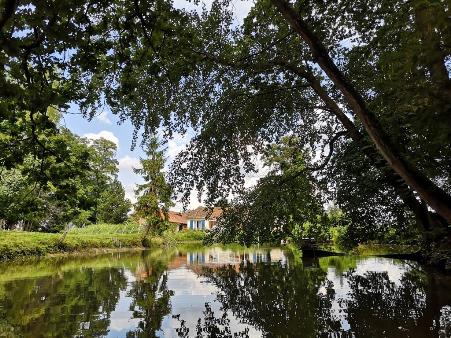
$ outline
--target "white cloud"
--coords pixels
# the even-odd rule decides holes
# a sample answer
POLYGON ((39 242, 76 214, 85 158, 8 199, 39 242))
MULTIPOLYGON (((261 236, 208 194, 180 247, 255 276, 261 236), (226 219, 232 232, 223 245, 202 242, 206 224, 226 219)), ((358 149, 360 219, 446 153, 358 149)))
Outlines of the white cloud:
POLYGON ((139 168, 140 166, 140 162, 139 158, 135 157, 132 157, 128 155, 127 155, 124 157, 119 159, 119 170, 128 171, 126 170, 132 171, 133 168, 139 168))
POLYGON ((95 118, 101 122, 105 123, 106 124, 112 124, 112 123, 108 115, 108 112, 104 111, 103 110, 100 114, 95 117, 95 118))
POLYGON ((192 136, 187 133, 184 134, 174 133, 172 138, 167 141, 166 149, 165 154, 167 157, 169 163, 173 161, 178 154, 184 149, 191 139, 192 136))
POLYGON ((246 174, 244 178, 244 186, 245 188, 249 188, 256 185, 260 178, 264 177, 269 173, 270 169, 269 167, 264 164, 260 155, 255 155, 253 158, 253 162, 255 166, 256 170, 256 172, 251 172, 246 174))
POLYGON ((131 200, 132 204, 136 202, 135 190, 137 184, 143 181, 141 176, 133 172, 133 168, 140 168, 140 162, 139 158, 130 156, 131 155, 126 155, 118 160, 119 164, 119 171, 118 178, 122 183, 124 187, 125 193, 125 197, 131 200))
POLYGON ((124 186, 125 193, 125 197, 129 199, 132 203, 136 203, 137 199, 136 198, 135 192, 136 188, 136 184, 129 184, 124 186))
MULTIPOLYGON (((243 19, 247 16, 250 10, 254 4, 254 1, 246 0, 242 0, 238 1, 233 1, 229 7, 233 13, 234 25, 240 25, 243 23, 243 19)), ((187 0, 174 0, 173 4, 175 8, 188 10, 190 11, 195 10, 200 14, 204 5, 208 11, 209 11, 214 0, 203 0, 198 3, 187 0)))
MULTIPOLYGON (((206 194, 202 194, 201 199, 201 201, 198 200, 198 193, 196 189, 192 189, 190 195, 189 202, 187 206, 187 210, 190 210, 198 208, 197 207, 205 205, 202 201, 206 200, 206 194)), ((176 204, 170 210, 181 211, 183 210, 183 204, 178 199, 172 201, 176 204)))
POLYGON ((119 147, 119 139, 110 131, 103 130, 97 133, 88 133, 83 135, 83 137, 85 137, 89 139, 94 140, 102 138, 106 139, 116 144, 117 147, 119 147))

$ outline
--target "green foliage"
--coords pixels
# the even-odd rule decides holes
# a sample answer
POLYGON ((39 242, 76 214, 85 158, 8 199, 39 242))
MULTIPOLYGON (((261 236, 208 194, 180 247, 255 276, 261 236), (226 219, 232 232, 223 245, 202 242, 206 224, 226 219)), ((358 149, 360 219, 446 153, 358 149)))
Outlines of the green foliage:
POLYGON ((118 169, 115 157, 116 146, 112 142, 102 139, 91 142, 87 140, 76 136, 64 128, 60 128, 59 133, 47 139, 47 144, 51 152, 43 159, 34 158, 30 155, 19 165, 12 169, 0 166, 0 218, 5 224, 5 228, 11 228, 17 224, 22 224, 25 230, 59 231, 69 222, 81 226, 100 220, 98 213, 99 203, 103 217, 111 217, 103 221, 118 222, 123 222, 130 207, 130 203, 125 200, 123 188, 116 178, 118 169))
POLYGON ((134 169, 135 173, 142 175, 145 183, 138 185, 136 192, 138 199, 135 207, 136 215, 145 219, 146 223, 145 232, 146 236, 150 231, 154 234, 162 234, 169 226, 168 222, 164 219, 168 210, 172 205, 172 188, 166 181, 164 170, 164 162, 163 151, 159 150, 160 145, 156 138, 152 138, 145 151, 147 158, 139 160, 142 167, 134 169))
MULTIPOLYGON (((31 158, 43 171, 20 172, 27 179, 47 187, 56 203, 42 207, 35 206, 37 198, 23 198, 24 205, 11 207, 14 214, 28 212, 7 222, 14 223, 19 219, 36 225, 44 210, 63 217, 44 221, 48 230, 72 218, 85 223, 84 210, 92 210, 90 221, 96 221, 98 190, 85 188, 76 170, 84 164, 82 151, 76 156, 67 153, 63 144, 52 141, 60 136, 55 117, 72 103, 79 104, 83 113, 92 117, 104 101, 121 120, 128 119, 146 139, 160 129, 168 136, 192 128, 195 135, 187 148, 175 161, 170 181, 186 202, 194 188, 207 194, 210 203, 238 192, 244 183, 244 174, 254 171, 253 155, 261 153, 268 143, 280 144, 285 135, 297 135, 301 149, 330 162, 312 177, 327 187, 327 200, 334 200, 352 222, 351 237, 356 241, 385 238, 385 233, 394 227, 398 233, 412 233, 415 223, 411 208, 406 206, 387 178, 387 164, 378 156, 374 162, 362 159, 363 148, 350 139, 340 139, 334 147, 328 143, 345 127, 312 83, 316 82, 345 116, 351 116, 351 123, 362 136, 363 143, 372 149, 372 141, 338 89, 317 66, 317 58, 291 29, 288 23, 268 0, 257 0, 241 26, 235 23, 230 1, 215 1, 211 7, 200 12, 174 9, 171 1, 125 2, 101 0, 92 5, 84 1, 47 2, 27 1, 12 5, 12 11, 1 20, 0 71, 0 167, 9 170, 17 169, 31 158), (66 179, 69 171, 75 179, 66 179), (66 155, 53 157, 55 152, 66 155)), ((298 0, 292 5, 330 53, 338 68, 357 89, 398 152, 448 194, 451 190, 450 81, 449 77, 450 37, 449 9, 444 1, 420 0, 409 1, 367 0, 310 1, 298 0)), ((272 204, 269 190, 281 187, 281 193, 295 205, 294 189, 307 193, 299 181, 289 190, 277 177, 267 177, 242 204, 272 204)), ((282 221, 283 232, 290 233, 294 224, 319 224, 310 218, 324 213, 316 210, 301 218, 295 211, 276 207, 276 215, 297 215, 282 221)), ((145 193, 138 208, 155 218, 149 226, 159 223, 155 213, 162 200, 145 193)), ((281 237, 281 231, 263 231, 262 239, 273 240, 281 237)), ((244 234, 236 224, 234 228, 244 242, 252 242, 251 234, 244 234)), ((259 229, 265 222, 257 218, 251 229, 259 229)))
POLYGON ((119 181, 115 180, 101 193, 98 203, 98 209, 97 213, 98 219, 101 222, 118 224, 126 221, 131 207, 131 202, 125 198, 125 191, 122 185, 119 181))
POLYGON ((236 241, 247 245, 261 243, 278 243, 290 236, 294 236, 298 239, 308 236, 317 237, 320 241, 327 233, 327 228, 323 229, 322 216, 324 212, 321 203, 321 196, 315 186, 315 180, 306 168, 307 162, 305 153, 299 149, 296 137, 285 137, 280 144, 268 146, 264 158, 266 165, 272 168, 268 175, 260 180, 255 187, 250 189, 237 198, 225 211, 223 218, 218 222, 218 226, 209 235, 209 241, 218 241, 227 243, 236 241))

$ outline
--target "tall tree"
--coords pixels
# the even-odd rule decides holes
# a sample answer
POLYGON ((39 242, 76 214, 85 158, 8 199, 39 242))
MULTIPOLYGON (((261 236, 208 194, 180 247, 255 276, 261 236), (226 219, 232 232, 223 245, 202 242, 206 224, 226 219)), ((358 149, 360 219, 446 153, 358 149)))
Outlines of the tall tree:
POLYGON ((160 233, 163 229, 162 225, 164 225, 167 212, 172 205, 172 188, 166 181, 164 170, 164 162, 165 164, 164 154, 156 137, 153 137, 149 142, 145 151, 146 155, 146 159, 140 159, 141 167, 133 169, 135 173, 142 175, 145 183, 138 185, 136 192, 138 199, 135 208, 137 215, 144 218, 146 222, 145 237, 151 230, 155 233, 160 233))
POLYGON ((239 242, 247 245, 261 243, 279 243, 289 237, 295 235, 302 237, 315 237, 320 241, 321 228, 326 228, 327 223, 321 224, 321 220, 325 220, 325 212, 321 203, 321 192, 316 181, 309 170, 309 162, 308 155, 300 150, 297 143, 298 139, 292 136, 283 138, 280 144, 273 144, 268 146, 263 157, 264 163, 271 169, 268 175, 258 181, 257 185, 240 194, 226 209, 224 215, 219 222, 217 228, 209 234, 208 239, 215 242, 239 242), (315 227, 317 231, 306 232, 302 225, 313 224, 311 231, 315 227))
POLYGON ((125 198, 125 191, 122 185, 118 180, 115 180, 109 184, 104 191, 101 192, 97 205, 97 220, 101 222, 117 224, 122 223, 127 220, 129 211, 130 211, 132 205, 129 199, 125 198))
POLYGON ((339 133, 344 133, 383 175, 396 194, 424 226, 425 230, 438 225, 449 231, 450 215, 450 178, 449 85, 449 74, 446 61, 449 57, 449 5, 443 1, 413 1, 339 0, 332 3, 301 0, 295 2, 294 7, 281 0, 258 0, 242 25, 235 24, 229 1, 215 1, 210 10, 200 14, 174 9, 169 1, 112 2, 98 1, 90 5, 76 1, 59 4, 30 1, 20 6, 14 1, 6 1, 0 19, 2 59, 1 112, 5 122, 0 126, 5 136, 0 139, 2 161, 11 167, 31 149, 41 158, 50 155, 43 140, 35 136, 38 129, 53 134, 54 129, 47 117, 48 107, 66 108, 69 102, 79 103, 85 113, 92 113, 103 97, 120 119, 130 119, 137 131, 143 130, 145 138, 164 126, 168 134, 192 127, 196 134, 188 148, 175 163, 174 180, 187 197, 194 186, 200 191, 206 188, 212 201, 225 196, 238 185, 243 183, 244 171, 252 171, 251 155, 262 150, 266 142, 275 142, 288 133, 300 134, 304 147, 314 152, 332 142, 339 133), (428 206, 438 212, 429 212, 428 206))
POLYGON ((96 222, 98 218, 98 210, 101 197, 106 191, 116 190, 118 192, 117 199, 118 203, 124 202, 124 194, 120 194, 123 190, 122 185, 117 180, 118 166, 118 162, 115 158, 117 147, 113 142, 102 138, 90 141, 91 156, 90 157, 92 186, 92 192, 91 197, 93 201, 93 217, 96 222))
MULTIPOLYGON (((296 12, 288 2, 284 0, 271 0, 285 18, 292 28, 308 45, 311 51, 314 61, 318 64, 340 91, 343 95, 346 102, 359 119, 374 144, 379 152, 385 159, 391 168, 404 179, 407 184, 413 189, 435 210, 451 224, 451 196, 442 189, 425 175, 399 152, 383 129, 375 114, 369 109, 363 97, 342 71, 338 68, 324 45, 318 37, 309 26, 296 12)), ((451 82, 446 74, 446 82, 451 84, 451 82)))

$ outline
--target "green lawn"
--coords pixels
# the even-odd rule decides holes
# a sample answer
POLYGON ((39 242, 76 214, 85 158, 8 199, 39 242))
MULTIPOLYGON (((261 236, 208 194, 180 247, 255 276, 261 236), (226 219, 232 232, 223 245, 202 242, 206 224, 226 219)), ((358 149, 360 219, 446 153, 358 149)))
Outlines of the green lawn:
POLYGON ((198 242, 202 242, 204 239, 206 234, 205 231, 195 230, 183 230, 181 231, 168 231, 164 232, 163 237, 169 241, 173 241, 177 243, 198 242))
MULTIPOLYGON (((57 234, 34 232, 12 231, 0 231, 0 259, 7 259, 24 256, 41 256, 54 253, 81 251, 98 248, 106 248, 143 247, 142 236, 139 227, 133 223, 128 224, 116 225, 100 224, 78 229, 72 229, 63 240, 63 235, 59 233, 57 234)), ((150 241, 158 243, 158 240, 150 241)))
POLYGON ((160 246, 164 243, 168 243, 201 242, 206 234, 202 231, 187 231, 166 233, 161 237, 154 237, 143 240, 142 236, 143 232, 141 226, 135 223, 129 222, 122 224, 98 224, 92 225, 82 228, 72 228, 64 239, 61 233, 56 234, 37 232, 11 231, 0 231, 0 260, 26 256, 43 256, 49 254, 59 253, 82 252, 91 249, 126 248, 134 248, 156 246, 160 246))

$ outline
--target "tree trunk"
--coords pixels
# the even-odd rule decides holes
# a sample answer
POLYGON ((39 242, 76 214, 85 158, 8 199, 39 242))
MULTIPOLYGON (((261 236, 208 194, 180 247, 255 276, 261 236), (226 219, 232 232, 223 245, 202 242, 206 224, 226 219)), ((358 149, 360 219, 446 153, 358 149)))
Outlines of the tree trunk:
POLYGON ((413 190, 417 192, 424 201, 450 224, 451 222, 451 197, 444 191, 411 164, 401 157, 388 137, 382 129, 375 115, 367 107, 363 98, 352 85, 344 75, 337 67, 329 55, 326 49, 306 24, 293 9, 289 3, 284 0, 270 0, 284 17, 294 30, 309 46, 314 58, 317 63, 342 93, 346 101, 360 120, 369 136, 379 152, 385 159, 390 166, 413 190))
POLYGON ((277 61, 278 65, 305 79, 318 96, 324 103, 328 111, 335 115, 335 116, 345 128, 349 137, 355 142, 358 147, 376 168, 380 169, 385 174, 387 182, 392 186, 397 194, 403 201, 407 208, 411 210, 415 217, 417 222, 426 232, 438 227, 443 228, 446 226, 444 219, 439 218, 437 214, 429 212, 426 206, 421 203, 415 196, 413 192, 405 182, 391 167, 387 166, 385 161, 376 151, 373 146, 365 140, 363 136, 353 122, 347 116, 338 105, 328 94, 322 86, 319 80, 309 71, 298 66, 282 61, 277 61))

